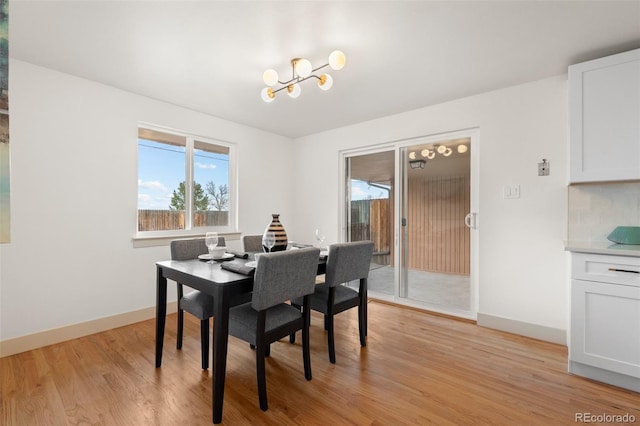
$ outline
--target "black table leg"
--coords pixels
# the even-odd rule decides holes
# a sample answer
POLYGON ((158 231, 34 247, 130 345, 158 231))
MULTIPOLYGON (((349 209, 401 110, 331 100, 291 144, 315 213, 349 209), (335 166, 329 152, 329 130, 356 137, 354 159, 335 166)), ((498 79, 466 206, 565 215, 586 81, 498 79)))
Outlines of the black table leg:
POLYGON ((161 267, 157 267, 157 282, 156 305, 156 343, 155 364, 156 368, 161 367, 162 358, 164 334, 166 318, 167 300, 167 280, 163 275, 161 267))
POLYGON ((226 369, 226 363, 228 340, 230 297, 224 290, 219 290, 214 297, 214 335, 212 341, 213 365, 212 387, 213 389, 213 424, 221 423, 222 415, 226 369))

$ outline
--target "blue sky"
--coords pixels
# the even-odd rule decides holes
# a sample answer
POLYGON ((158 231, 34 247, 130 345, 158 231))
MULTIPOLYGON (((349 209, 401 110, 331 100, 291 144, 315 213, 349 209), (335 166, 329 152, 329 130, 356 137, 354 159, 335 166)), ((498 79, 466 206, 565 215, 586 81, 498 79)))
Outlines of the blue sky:
POLYGON ((351 193, 351 200, 374 199, 384 199, 388 198, 388 191, 382 189, 377 187, 370 186, 365 182, 357 180, 352 180, 351 193))
MULTIPOLYGON (((185 181, 185 151, 184 147, 175 146, 139 139, 138 150, 138 209, 169 209, 172 192, 178 188, 180 182, 185 181)), ((194 170, 194 180, 204 188, 207 182, 212 181, 217 185, 228 184, 228 157, 223 154, 212 153, 195 149, 194 170)))

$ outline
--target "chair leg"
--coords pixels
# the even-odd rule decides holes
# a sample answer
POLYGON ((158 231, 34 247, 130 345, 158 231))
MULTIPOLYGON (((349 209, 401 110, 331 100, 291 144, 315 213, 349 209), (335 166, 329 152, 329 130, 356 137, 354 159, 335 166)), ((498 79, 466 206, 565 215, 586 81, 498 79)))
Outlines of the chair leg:
POLYGON ((258 343, 256 352, 256 363, 257 377, 259 398, 259 402, 261 410, 266 411, 268 410, 266 383, 265 360, 265 352, 266 350, 261 343, 258 343))
POLYGON ((325 331, 328 331, 329 329, 329 317, 328 315, 324 315, 324 327, 325 331))
MULTIPOLYGON (((294 344, 296 340, 296 332, 294 332, 290 334, 289 339, 290 344, 294 344)), ((300 310, 302 309, 302 307, 296 304, 293 303, 290 305, 300 310)))
POLYGON ((179 350, 183 349, 182 348, 183 335, 184 319, 184 312, 182 309, 178 309, 177 322, 177 335, 176 348, 179 350))
POLYGON ((202 367, 203 370, 207 370, 209 363, 209 318, 201 321, 201 345, 202 367))
POLYGON ((364 313, 364 331, 365 337, 368 336, 368 306, 365 304, 368 302, 365 302, 364 313))
MULTIPOLYGON (((270 356, 270 345, 271 344, 267 345, 265 352, 265 356, 268 357, 270 356)), ((252 344, 249 344, 249 345, 252 350, 256 350, 256 346, 252 344)))
POLYGON ((366 314, 366 306, 358 305, 358 309, 359 334, 361 346, 364 347, 366 346, 366 320, 367 322, 366 314))
POLYGON ((325 316, 325 321, 329 327, 327 328, 328 334, 328 345, 330 363, 336 364, 335 351, 334 324, 334 316, 325 316))
POLYGON ((359 324, 360 332, 361 346, 366 346, 366 342, 365 339, 368 334, 368 289, 368 282, 367 278, 361 278, 359 285, 359 303, 358 308, 359 324))
POLYGON ((303 357, 303 361, 305 376, 306 380, 311 380, 312 378, 310 358, 309 330, 309 323, 308 322, 303 326, 302 333, 302 341, 303 357))

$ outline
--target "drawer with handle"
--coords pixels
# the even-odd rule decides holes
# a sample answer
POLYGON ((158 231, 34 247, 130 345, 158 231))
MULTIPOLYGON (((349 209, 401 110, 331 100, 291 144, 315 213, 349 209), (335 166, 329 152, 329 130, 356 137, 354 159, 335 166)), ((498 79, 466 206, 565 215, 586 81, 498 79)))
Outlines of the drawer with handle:
POLYGON ((634 286, 640 287, 640 257, 613 256, 581 253, 574 253, 572 257, 572 278, 583 280, 634 286))

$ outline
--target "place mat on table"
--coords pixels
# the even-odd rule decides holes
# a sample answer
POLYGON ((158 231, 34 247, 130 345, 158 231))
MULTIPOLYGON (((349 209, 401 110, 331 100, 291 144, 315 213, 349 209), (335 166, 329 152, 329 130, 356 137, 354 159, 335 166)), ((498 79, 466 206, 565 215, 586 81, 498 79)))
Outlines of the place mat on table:
POLYGON ((224 269, 241 274, 249 276, 253 275, 255 272, 255 268, 247 265, 241 262, 237 262, 235 261, 225 262, 221 264, 221 268, 224 269))

